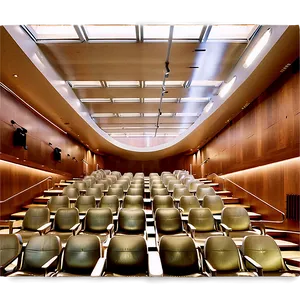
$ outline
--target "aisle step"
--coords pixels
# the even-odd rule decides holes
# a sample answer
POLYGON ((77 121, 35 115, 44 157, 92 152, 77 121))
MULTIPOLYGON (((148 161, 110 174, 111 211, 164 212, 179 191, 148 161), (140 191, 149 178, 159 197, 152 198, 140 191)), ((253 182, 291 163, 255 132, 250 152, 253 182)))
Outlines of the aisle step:
POLYGON ((240 199, 235 197, 226 197, 228 196, 222 197, 221 195, 222 201, 223 199, 224 204, 238 204, 240 203, 240 199))
POLYGON ((221 191, 216 191, 216 194, 219 195, 230 195, 233 193, 230 191, 223 190, 221 191))

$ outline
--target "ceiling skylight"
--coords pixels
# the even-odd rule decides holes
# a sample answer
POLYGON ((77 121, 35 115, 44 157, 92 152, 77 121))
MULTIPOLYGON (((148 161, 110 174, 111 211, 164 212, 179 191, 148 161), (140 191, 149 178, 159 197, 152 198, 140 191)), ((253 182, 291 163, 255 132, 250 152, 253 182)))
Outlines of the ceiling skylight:
POLYGON ((79 40, 79 37, 76 32, 73 26, 71 25, 26 25, 27 28, 35 38, 37 40, 79 40))
POLYGON ((196 117, 200 114, 196 113, 176 113, 176 116, 179 117, 196 117))
POLYGON ((140 117, 140 113, 119 113, 119 115, 118 113, 119 117, 140 117))
POLYGON ((158 115, 158 113, 144 113, 144 117, 157 117, 158 115))
POLYGON ((110 98, 84 98, 80 99, 83 103, 111 103, 111 102, 110 98))
POLYGON ((249 39, 254 32, 257 27, 257 25, 213 25, 207 40, 217 39, 215 40, 224 39, 236 39, 238 40, 249 39))
POLYGON ((190 87, 208 86, 213 87, 219 87, 222 83, 224 81, 217 81, 201 80, 193 80, 190 85, 190 87))
POLYGON ((172 117, 173 115, 173 113, 161 113, 161 117, 172 117))
POLYGON ((144 25, 143 28, 143 38, 146 39, 168 39, 169 37, 170 29, 170 25, 144 25))
POLYGON ((101 85, 100 81, 68 81, 71 87, 74 88, 88 88, 97 87, 101 87, 101 85))
POLYGON ((90 116, 93 118, 103 118, 113 117, 117 116, 113 113, 95 113, 90 116))
POLYGON ((110 87, 140 87, 140 82, 138 81, 106 81, 107 86, 110 87))
POLYGON ((181 98, 180 102, 185 103, 190 103, 203 102, 201 103, 206 102, 210 100, 210 97, 203 97, 201 98, 181 98))
MULTIPOLYGON (((165 86, 172 87, 182 87, 184 83, 184 81, 165 81, 165 86)), ((145 81, 145 87, 162 87, 163 83, 163 81, 145 81)))
POLYGON ((175 25, 174 28, 173 35, 173 39, 199 39, 203 26, 204 25, 175 25))
POLYGON ((113 102, 118 103, 138 103, 140 102, 140 98, 113 98, 113 102))
POLYGON ((136 30, 135 25, 84 25, 83 27, 89 39, 101 39, 108 40, 127 39, 136 39, 136 30))

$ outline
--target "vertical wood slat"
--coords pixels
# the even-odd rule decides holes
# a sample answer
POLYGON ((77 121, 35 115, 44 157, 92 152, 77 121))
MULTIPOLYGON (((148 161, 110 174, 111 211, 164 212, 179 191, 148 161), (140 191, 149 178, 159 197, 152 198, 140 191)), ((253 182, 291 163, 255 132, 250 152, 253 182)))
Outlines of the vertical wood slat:
POLYGON ((292 194, 287 194, 286 202, 286 215, 287 219, 291 219, 297 221, 299 221, 300 219, 300 211, 299 213, 300 207, 300 195, 292 194))

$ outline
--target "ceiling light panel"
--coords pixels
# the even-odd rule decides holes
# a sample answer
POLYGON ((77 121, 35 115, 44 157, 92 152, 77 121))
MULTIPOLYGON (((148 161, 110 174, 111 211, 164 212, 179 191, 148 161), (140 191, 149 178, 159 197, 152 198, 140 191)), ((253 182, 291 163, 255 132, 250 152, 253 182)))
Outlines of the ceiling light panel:
POLYGON ((196 113, 176 113, 176 116, 179 117, 196 117, 200 114, 196 113))
POLYGON ((144 117, 157 117, 158 115, 158 113, 144 113, 144 117))
POLYGON ((192 124, 192 123, 190 124, 167 124, 159 125, 159 128, 162 129, 188 129, 192 124))
POLYGON ((144 25, 143 28, 143 34, 144 40, 151 39, 166 39, 166 41, 169 37, 170 29, 170 25, 144 25))
MULTIPOLYGON (((165 81, 165 86, 170 87, 182 87, 184 83, 184 81, 165 81)), ((145 87, 162 87, 163 83, 163 81, 145 81, 145 87)))
POLYGON ((100 81, 68 81, 71 87, 74 88, 87 88, 98 87, 102 87, 100 81))
POLYGON ((118 113, 119 117, 123 118, 124 116, 124 118, 129 117, 140 117, 140 113, 119 113, 119 115, 118 113))
POLYGON ((113 102, 118 103, 138 103, 140 102, 140 98, 113 98, 113 102))
POLYGON ((80 99, 83 103, 111 103, 111 102, 110 98, 84 98, 80 99))
POLYGON ((219 87, 222 83, 224 81, 217 81, 201 80, 193 80, 190 85, 190 87, 198 87, 202 86, 213 87, 219 87))
POLYGON ((161 113, 161 117, 172 117, 173 115, 173 113, 161 113))
POLYGON ((173 39, 199 39, 203 26, 204 25, 175 25, 174 28, 173 35, 173 39))
POLYGON ((125 39, 128 40, 132 39, 136 40, 136 30, 135 25, 84 25, 83 27, 89 39, 115 40, 125 39))
POLYGON ((37 40, 79 40, 79 37, 76 32, 73 26, 71 25, 26 25, 27 28, 36 39, 37 40))
POLYGON ((209 101, 212 98, 208 97, 204 97, 200 98, 181 98, 180 102, 183 103, 194 103, 199 102, 201 103, 209 101))
POLYGON ((124 128, 122 127, 99 127, 103 130, 108 130, 106 131, 111 130, 121 130, 124 128))
POLYGON ((95 113, 90 116, 93 118, 104 118, 115 117, 117 116, 113 113, 95 113))
POLYGON ((222 98, 229 92, 234 83, 236 79, 236 76, 235 76, 227 83, 225 83, 223 84, 219 93, 219 96, 222 98))
POLYGON ((138 81, 106 81, 107 86, 110 87, 140 87, 140 82, 138 81))
POLYGON ((254 32, 257 27, 257 25, 213 25, 207 40, 244 40, 249 39, 254 32))
MULTIPOLYGON (((158 103, 160 102, 160 98, 144 98, 144 103, 158 103)), ((162 102, 175 103, 177 102, 177 98, 162 98, 162 102)))

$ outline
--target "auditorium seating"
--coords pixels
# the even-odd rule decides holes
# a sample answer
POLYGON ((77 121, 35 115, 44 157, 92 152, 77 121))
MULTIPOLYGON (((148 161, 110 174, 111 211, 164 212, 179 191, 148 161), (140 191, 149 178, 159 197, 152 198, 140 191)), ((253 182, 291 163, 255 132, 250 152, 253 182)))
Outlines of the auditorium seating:
POLYGON ((100 202, 99 205, 100 208, 110 208, 112 212, 113 215, 117 215, 119 210, 120 204, 119 206, 119 201, 118 196, 114 195, 106 195, 102 197, 100 202))
POLYGON ((75 206, 78 210, 79 214, 86 214, 87 210, 90 208, 95 208, 96 206, 96 201, 94 196, 93 195, 91 196, 85 195, 87 196, 79 196, 76 201, 75 204, 75 206))
POLYGON ((124 199, 123 206, 123 208, 136 208, 143 209, 144 207, 144 203, 143 196, 138 194, 135 195, 127 194, 124 199))
POLYGON ((53 196, 48 200, 47 205, 49 209, 51 214, 55 214, 58 209, 61 208, 66 208, 70 207, 70 201, 68 196, 64 195, 65 196, 53 196))
POLYGON ((203 197, 202 206, 204 208, 209 208, 213 214, 219 214, 221 213, 223 208, 224 208, 224 203, 220 196, 216 195, 206 195, 203 197))
POLYGON ((179 206, 179 207, 181 210, 183 215, 189 215, 190 209, 195 208, 200 208, 200 204, 198 200, 195 196, 189 195, 184 195, 180 197, 179 206))

